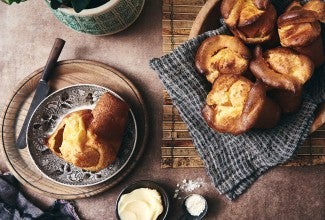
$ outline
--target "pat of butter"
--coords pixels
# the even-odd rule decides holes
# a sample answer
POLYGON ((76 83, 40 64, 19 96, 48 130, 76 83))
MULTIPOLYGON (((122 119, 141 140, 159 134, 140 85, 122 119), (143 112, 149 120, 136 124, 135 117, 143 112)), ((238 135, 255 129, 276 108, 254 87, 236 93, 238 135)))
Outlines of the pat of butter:
POLYGON ((160 195, 155 189, 143 188, 138 188, 127 194, 123 194, 120 199, 118 205, 118 213, 121 220, 153 220, 157 219, 159 215, 163 212, 162 200, 160 195))

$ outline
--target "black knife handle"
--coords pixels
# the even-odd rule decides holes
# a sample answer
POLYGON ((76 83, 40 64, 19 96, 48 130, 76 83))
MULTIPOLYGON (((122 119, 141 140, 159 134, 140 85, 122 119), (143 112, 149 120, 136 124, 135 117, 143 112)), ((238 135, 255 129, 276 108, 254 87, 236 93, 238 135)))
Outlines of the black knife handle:
POLYGON ((54 44, 52 48, 46 64, 41 79, 47 82, 49 79, 52 71, 54 67, 57 62, 59 56, 64 46, 65 42, 63 39, 57 38, 56 37, 54 44))

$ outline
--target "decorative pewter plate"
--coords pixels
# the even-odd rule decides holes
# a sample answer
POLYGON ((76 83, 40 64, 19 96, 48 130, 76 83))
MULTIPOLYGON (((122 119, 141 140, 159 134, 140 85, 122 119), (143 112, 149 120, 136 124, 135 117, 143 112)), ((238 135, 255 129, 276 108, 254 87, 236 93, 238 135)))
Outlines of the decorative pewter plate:
POLYGON ((133 113, 130 109, 128 123, 124 135, 122 143, 115 162, 102 170, 97 172, 86 171, 71 164, 66 162, 54 154, 45 144, 45 139, 55 128, 65 115, 73 111, 87 108, 92 109, 101 95, 106 92, 110 93, 121 99, 123 99, 112 91, 106 88, 100 86, 87 84, 82 84, 64 88, 53 93, 43 100, 34 112, 29 123, 27 133, 27 142, 29 151, 32 158, 38 168, 44 175, 52 180, 65 185, 74 186, 89 186, 97 184, 107 180, 118 174, 128 162, 132 156, 137 143, 137 134, 136 121, 133 113))

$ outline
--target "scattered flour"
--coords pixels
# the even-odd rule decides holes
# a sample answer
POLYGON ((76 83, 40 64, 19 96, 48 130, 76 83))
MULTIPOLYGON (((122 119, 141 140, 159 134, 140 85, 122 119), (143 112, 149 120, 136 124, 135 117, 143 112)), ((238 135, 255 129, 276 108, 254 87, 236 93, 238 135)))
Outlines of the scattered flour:
POLYGON ((174 194, 173 198, 181 199, 180 195, 179 197, 180 192, 187 192, 185 193, 191 192, 196 189, 201 187, 204 183, 204 182, 202 178, 198 178, 194 180, 189 180, 185 179, 180 183, 178 183, 175 190, 174 189, 174 194))

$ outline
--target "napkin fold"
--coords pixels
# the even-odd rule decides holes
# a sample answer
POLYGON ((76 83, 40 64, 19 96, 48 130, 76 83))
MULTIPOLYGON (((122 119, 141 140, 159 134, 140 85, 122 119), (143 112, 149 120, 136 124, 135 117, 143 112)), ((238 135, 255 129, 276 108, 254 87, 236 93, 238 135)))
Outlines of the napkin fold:
MULTIPOLYGON (((178 109, 183 120, 187 125, 194 144, 205 165, 207 171, 215 186, 219 192, 231 200, 236 198, 242 194, 258 177, 274 166, 287 162, 307 137, 314 118, 314 113, 319 103, 325 101, 325 69, 324 65, 315 71, 312 77, 306 85, 304 93, 302 106, 298 112, 294 114, 282 117, 278 125, 271 129, 263 130, 253 129, 243 134, 237 136, 223 133, 219 133, 209 128, 201 114, 201 110, 205 104, 206 97, 211 87, 203 75, 199 74, 196 70, 195 65, 195 55, 198 48, 202 41, 208 37, 220 34, 226 34, 230 32, 225 25, 217 29, 206 32, 201 35, 187 41, 178 47, 172 52, 161 57, 150 60, 150 67, 156 71, 164 86, 171 98, 174 105, 178 109)), ((276 8, 280 11, 287 6, 289 1, 273 1, 276 8)))
POLYGON ((64 200, 56 200, 53 205, 48 208, 47 210, 43 211, 26 199, 26 197, 19 191, 18 186, 18 182, 12 174, 8 173, 2 175, 0 171, 0 220, 21 220, 42 219, 47 220, 51 219, 70 220, 79 220, 78 216, 73 205, 69 202, 64 200))

